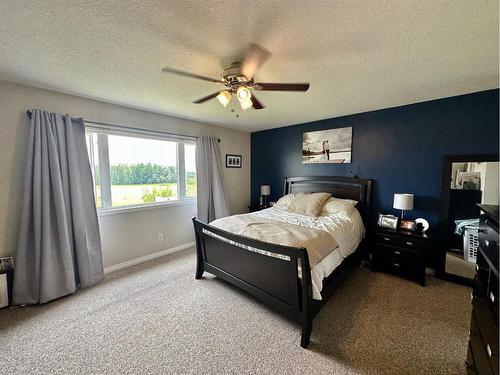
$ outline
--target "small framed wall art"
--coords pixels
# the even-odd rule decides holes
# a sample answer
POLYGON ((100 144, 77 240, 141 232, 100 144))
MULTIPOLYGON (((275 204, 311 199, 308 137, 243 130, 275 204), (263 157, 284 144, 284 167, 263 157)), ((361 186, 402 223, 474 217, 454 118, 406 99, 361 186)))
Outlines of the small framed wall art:
POLYGON ((398 225, 398 217, 391 215, 383 214, 379 214, 378 222, 378 226, 392 229, 396 230, 398 225))
POLYGON ((226 154, 226 168, 241 168, 242 166, 242 157, 243 156, 239 155, 226 154))

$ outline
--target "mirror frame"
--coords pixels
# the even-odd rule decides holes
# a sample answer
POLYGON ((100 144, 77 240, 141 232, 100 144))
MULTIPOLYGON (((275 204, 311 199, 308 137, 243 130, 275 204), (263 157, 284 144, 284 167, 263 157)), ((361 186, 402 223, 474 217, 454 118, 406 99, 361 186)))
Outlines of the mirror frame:
POLYGON ((448 217, 450 205, 450 183, 453 163, 468 162, 499 162, 499 154, 465 154, 463 155, 447 155, 443 156, 441 182, 441 200, 439 218, 439 233, 438 237, 439 250, 438 254, 439 258, 437 263, 436 272, 436 276, 445 280, 469 286, 473 285, 474 280, 446 272, 446 257, 448 237, 447 235, 448 223, 448 217))

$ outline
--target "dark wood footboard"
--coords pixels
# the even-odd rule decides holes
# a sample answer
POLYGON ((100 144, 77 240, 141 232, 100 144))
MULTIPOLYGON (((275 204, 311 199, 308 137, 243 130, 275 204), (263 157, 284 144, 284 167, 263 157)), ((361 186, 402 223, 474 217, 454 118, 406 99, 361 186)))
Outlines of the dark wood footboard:
POLYGON ((312 327, 312 292, 311 273, 308 255, 306 249, 276 245, 232 234, 201 222, 193 217, 196 241, 197 263, 195 278, 200 279, 205 271, 217 276, 252 295, 286 316, 301 324, 302 328, 301 346, 306 348, 309 343, 312 327), (300 280, 298 265, 300 265, 302 278, 300 280), (272 254, 262 254, 267 251, 272 254))

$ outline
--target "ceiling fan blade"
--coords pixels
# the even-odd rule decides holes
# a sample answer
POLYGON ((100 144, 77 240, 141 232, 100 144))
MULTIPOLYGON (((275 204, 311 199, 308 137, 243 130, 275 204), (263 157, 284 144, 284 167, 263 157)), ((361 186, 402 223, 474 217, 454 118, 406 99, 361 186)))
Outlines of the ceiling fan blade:
POLYGON ((255 96, 256 95, 252 95, 250 99, 251 99, 253 106, 253 108, 257 110, 265 108, 262 104, 255 96))
POLYGON ((224 83, 223 81, 204 76, 192 73, 179 70, 167 67, 166 67, 162 69, 162 73, 163 72, 171 73, 188 77, 202 80, 210 82, 220 83, 224 83))
POLYGON ((219 92, 218 92, 211 94, 201 98, 195 101, 193 101, 193 103, 198 104, 202 103, 214 98, 218 95, 219 95, 219 92))
POLYGON ((240 67, 239 74, 245 76, 249 81, 253 78, 255 74, 268 59, 272 55, 269 51, 262 47, 256 44, 251 44, 248 49, 242 62, 240 67))
POLYGON ((299 91, 304 92, 309 90, 310 84, 308 83, 254 83, 253 88, 257 90, 268 91, 299 91))

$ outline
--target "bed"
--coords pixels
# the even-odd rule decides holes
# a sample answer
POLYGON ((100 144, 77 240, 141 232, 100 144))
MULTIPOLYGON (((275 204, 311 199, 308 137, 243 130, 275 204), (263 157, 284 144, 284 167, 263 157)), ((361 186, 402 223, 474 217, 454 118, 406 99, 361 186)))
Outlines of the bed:
MULTIPOLYGON (((346 230, 346 224, 329 227, 328 220, 320 218, 314 221, 326 231, 331 230, 339 239, 334 249, 325 257, 315 262, 315 254, 308 253, 307 248, 285 246, 239 235, 220 228, 221 225, 210 225, 193 218, 196 242, 197 262, 195 278, 200 279, 204 272, 208 272, 232 284, 259 299, 277 311, 302 325, 301 346, 305 349, 309 344, 313 319, 338 286, 358 263, 364 243, 361 227, 366 226, 370 211, 372 181, 358 178, 325 176, 327 177, 294 177, 286 178, 284 184, 284 194, 304 192, 305 193, 326 192, 337 198, 357 200, 356 208, 352 222, 359 222, 358 227, 350 231, 346 230), (349 241, 338 235, 342 233, 360 233, 349 241), (311 268, 310 256, 314 259, 311 268)), ((297 223, 298 218, 277 208, 272 208, 255 213, 253 219, 266 220, 278 219, 284 222, 297 223)), ((309 226, 306 219, 300 219, 298 225, 309 226)), ((252 216, 236 215, 241 220, 252 216)))

